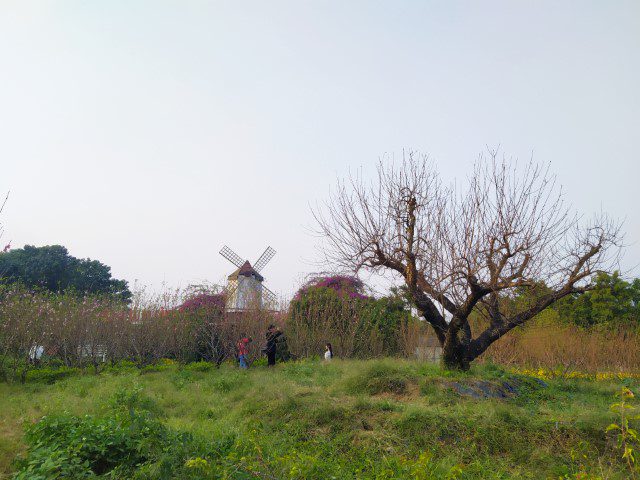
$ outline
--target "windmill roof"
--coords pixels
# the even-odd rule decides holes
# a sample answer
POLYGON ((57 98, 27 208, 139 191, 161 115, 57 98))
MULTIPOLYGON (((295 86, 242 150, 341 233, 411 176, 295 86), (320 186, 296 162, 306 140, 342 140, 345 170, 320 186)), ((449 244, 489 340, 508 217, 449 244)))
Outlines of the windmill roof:
POLYGON ((255 276, 256 279, 261 282, 264 280, 264 277, 259 274, 251 265, 249 261, 245 261, 245 263, 228 277, 230 279, 235 279, 240 275, 248 277, 255 276))

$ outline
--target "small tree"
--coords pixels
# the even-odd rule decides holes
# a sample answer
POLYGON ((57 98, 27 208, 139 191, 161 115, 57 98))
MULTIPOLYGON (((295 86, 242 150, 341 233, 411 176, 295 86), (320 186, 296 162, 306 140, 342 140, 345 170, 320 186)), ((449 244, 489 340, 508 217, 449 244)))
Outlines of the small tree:
POLYGON ((191 340, 190 350, 194 360, 201 360, 214 361, 219 364, 224 359, 226 354, 221 336, 222 325, 224 321, 226 298, 223 293, 200 293, 188 298, 178 309, 184 322, 189 325, 189 336, 191 340))
POLYGON ((487 157, 481 156, 470 175, 465 191, 444 186, 433 164, 425 156, 409 153, 400 164, 379 164, 376 181, 369 185, 358 176, 341 183, 323 207, 314 211, 327 260, 338 267, 357 271, 364 269, 393 274, 404 282, 410 299, 420 314, 432 327, 443 348, 443 362, 448 367, 465 369, 496 340, 564 297, 585 292, 593 287, 591 280, 593 273, 616 265, 621 245, 620 226, 603 215, 585 223, 564 204, 561 191, 546 168, 530 163, 519 169, 498 158, 495 151, 487 157), (514 311, 505 312, 500 299, 515 293, 517 289, 535 289, 543 281, 549 291, 529 296, 533 300, 514 311), (480 312, 488 318, 487 326, 473 333, 468 318, 473 311, 480 312))

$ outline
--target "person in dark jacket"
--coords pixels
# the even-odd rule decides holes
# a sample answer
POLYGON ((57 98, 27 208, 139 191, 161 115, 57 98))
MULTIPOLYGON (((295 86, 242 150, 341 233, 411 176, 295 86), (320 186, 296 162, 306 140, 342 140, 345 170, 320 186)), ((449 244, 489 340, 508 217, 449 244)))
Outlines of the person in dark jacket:
POLYGON ((276 362, 277 340, 282 334, 275 326, 276 325, 271 324, 268 328, 266 334, 266 345, 264 350, 267 356, 268 362, 268 366, 274 366, 276 362))

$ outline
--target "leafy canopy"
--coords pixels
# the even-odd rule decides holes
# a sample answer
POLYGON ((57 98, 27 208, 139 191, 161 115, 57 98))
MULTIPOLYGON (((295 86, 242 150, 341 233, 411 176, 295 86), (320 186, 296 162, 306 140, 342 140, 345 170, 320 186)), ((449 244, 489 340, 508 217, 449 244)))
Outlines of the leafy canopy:
POLYGON ((80 293, 99 294, 106 294, 126 302, 130 300, 131 294, 126 281, 112 278, 110 267, 96 260, 86 259, 79 259, 70 255, 64 246, 57 245, 38 247, 27 245, 22 249, 17 249, 0 254, 0 278, 6 282, 13 283, 21 283, 30 288, 42 288, 54 292, 69 290, 74 290, 80 293))
POLYGON ((587 327, 595 325, 612 325, 627 322, 640 322, 640 279, 636 278, 631 282, 626 281, 620 277, 619 271, 609 274, 602 272, 596 276, 593 289, 582 295, 576 295, 565 298, 558 306, 560 315, 565 318, 580 326, 587 327))

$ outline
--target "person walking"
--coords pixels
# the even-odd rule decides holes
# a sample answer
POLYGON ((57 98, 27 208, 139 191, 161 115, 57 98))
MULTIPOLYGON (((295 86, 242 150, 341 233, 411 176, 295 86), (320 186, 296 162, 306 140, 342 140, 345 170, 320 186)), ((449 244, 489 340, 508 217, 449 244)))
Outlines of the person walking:
POLYGON ((325 361, 331 361, 333 357, 333 354, 332 347, 331 343, 327 343, 326 346, 326 351, 325 349, 324 357, 325 361))
POLYGON ((275 327, 272 323, 268 328, 266 334, 266 345, 264 350, 267 356, 268 364, 269 367, 275 366, 276 361, 277 341, 278 337, 283 334, 275 327))
POLYGON ((243 337, 238 341, 236 346, 238 353, 238 359, 240 368, 244 369, 248 368, 247 358, 248 352, 248 344, 252 342, 252 337, 243 337))

